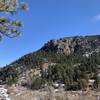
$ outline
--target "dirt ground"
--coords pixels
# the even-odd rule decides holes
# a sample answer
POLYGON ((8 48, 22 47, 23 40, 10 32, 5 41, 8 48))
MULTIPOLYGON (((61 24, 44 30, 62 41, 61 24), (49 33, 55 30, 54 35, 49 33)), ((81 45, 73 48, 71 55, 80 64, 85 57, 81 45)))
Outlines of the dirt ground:
POLYGON ((9 90, 9 93, 11 100, 100 100, 100 92, 92 91, 83 91, 85 92, 79 91, 68 91, 66 92, 62 90, 58 90, 58 91, 54 89, 47 89, 46 91, 42 90, 34 91, 26 89, 21 87, 16 87, 18 88, 14 87, 13 88, 11 87, 7 90, 9 90))

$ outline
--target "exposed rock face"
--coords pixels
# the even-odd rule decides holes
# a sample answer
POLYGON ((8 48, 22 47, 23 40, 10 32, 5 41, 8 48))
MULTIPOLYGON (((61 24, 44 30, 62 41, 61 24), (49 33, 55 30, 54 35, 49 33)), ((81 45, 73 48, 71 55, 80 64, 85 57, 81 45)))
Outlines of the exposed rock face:
POLYGON ((90 52, 98 50, 99 53, 100 49, 100 35, 97 36, 88 36, 82 37, 84 36, 70 37, 62 38, 58 40, 52 40, 47 43, 47 45, 46 43, 42 49, 48 52, 49 51, 58 53, 62 54, 69 55, 72 53, 76 53, 76 52, 85 54, 83 53, 87 52, 90 52))
POLYGON ((43 50, 48 51, 53 51, 58 53, 62 53, 63 54, 68 55, 74 52, 73 45, 71 45, 72 43, 72 38, 66 38, 64 39, 56 40, 52 40, 50 41, 46 44, 45 45, 43 48, 43 50))

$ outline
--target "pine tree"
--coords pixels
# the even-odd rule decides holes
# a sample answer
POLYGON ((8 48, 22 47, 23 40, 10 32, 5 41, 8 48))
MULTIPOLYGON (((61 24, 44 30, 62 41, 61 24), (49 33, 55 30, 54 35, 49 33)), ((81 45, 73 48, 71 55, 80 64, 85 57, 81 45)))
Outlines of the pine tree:
POLYGON ((6 36, 12 38, 17 36, 20 35, 21 32, 20 29, 23 25, 22 21, 19 21, 19 19, 13 20, 13 15, 17 14, 20 10, 27 10, 27 3, 19 1, 20 0, 0 0, 0 11, 1 15, 5 15, 4 16, 0 16, 0 38, 1 40, 3 36, 6 36))

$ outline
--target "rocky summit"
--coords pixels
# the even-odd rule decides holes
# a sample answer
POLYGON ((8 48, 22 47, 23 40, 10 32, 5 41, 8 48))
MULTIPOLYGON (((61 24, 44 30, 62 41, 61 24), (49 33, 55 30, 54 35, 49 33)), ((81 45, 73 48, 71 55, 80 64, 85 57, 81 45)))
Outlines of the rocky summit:
POLYGON ((58 40, 51 40, 47 43, 46 43, 42 49, 46 51, 52 51, 53 53, 53 51, 57 53, 61 53, 66 55, 70 55, 70 54, 78 52, 83 54, 88 53, 95 52, 99 52, 100 50, 100 35, 96 35, 98 36, 83 36, 69 37, 62 38, 58 40))

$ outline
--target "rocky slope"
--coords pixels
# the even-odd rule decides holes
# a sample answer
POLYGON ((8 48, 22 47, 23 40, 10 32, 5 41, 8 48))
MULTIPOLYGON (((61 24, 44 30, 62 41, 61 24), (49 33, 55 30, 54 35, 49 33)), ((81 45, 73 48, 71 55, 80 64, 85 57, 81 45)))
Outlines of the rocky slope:
POLYGON ((9 97, 7 91, 8 93, 8 91, 5 85, 0 85, 0 100, 11 100, 9 97))
POLYGON ((99 52, 100 50, 100 36, 98 35, 96 36, 83 36, 85 37, 81 36, 71 37, 62 38, 58 40, 52 40, 47 43, 47 45, 46 43, 42 49, 48 52, 49 51, 53 51, 57 53, 59 53, 62 54, 60 53, 67 55, 71 55, 69 54, 78 52, 79 54, 79 52, 83 54, 87 53, 86 52, 90 53, 91 52, 99 52))
POLYGON ((100 55, 100 35, 96 35, 94 36, 83 36, 67 37, 56 40, 51 40, 47 43, 39 50, 37 52, 31 53, 28 54, 20 58, 14 62, 9 65, 4 67, 5 68, 0 69, 0 80, 1 84, 7 83, 12 84, 12 81, 17 82, 17 81, 26 80, 29 76, 36 75, 41 76, 41 70, 45 69, 50 65, 54 65, 60 61, 66 59, 70 56, 74 54, 79 54, 83 57, 88 57, 92 55, 100 55))

